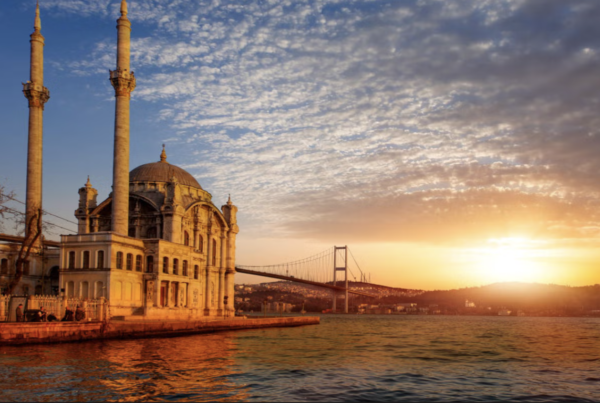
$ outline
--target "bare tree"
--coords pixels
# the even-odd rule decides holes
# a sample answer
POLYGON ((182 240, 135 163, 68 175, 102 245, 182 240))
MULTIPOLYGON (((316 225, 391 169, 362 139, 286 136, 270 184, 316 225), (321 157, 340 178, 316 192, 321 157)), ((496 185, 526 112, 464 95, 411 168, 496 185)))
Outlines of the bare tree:
POLYGON ((18 213, 17 211, 5 205, 8 201, 13 199, 15 197, 15 193, 12 191, 7 193, 4 185, 0 184, 0 232, 3 232, 5 224, 8 220, 14 220, 18 213))
POLYGON ((24 265, 28 260, 31 252, 38 239, 39 239, 42 233, 42 211, 40 208, 36 215, 32 216, 27 225, 26 235, 20 248, 16 263, 16 267, 15 274, 8 286, 6 292, 8 295, 12 294, 22 278, 24 265))

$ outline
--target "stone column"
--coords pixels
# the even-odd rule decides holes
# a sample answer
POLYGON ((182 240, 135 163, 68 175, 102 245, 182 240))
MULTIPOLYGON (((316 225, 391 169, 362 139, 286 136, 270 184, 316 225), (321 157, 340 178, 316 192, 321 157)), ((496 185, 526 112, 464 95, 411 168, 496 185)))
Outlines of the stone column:
POLYGON ((166 281, 166 289, 165 298, 166 300, 165 307, 171 307, 171 281, 166 281))
POLYGON ((211 298, 211 278, 210 269, 207 267, 205 270, 205 296, 204 311, 206 316, 210 316, 212 307, 211 298))
POLYGON ((220 263, 219 272, 219 287, 218 306, 220 311, 218 314, 223 316, 223 309, 227 309, 224 305, 224 296, 227 295, 227 292, 225 284, 225 277, 226 251, 227 244, 224 229, 221 233, 220 244, 220 254, 219 265, 220 263))
POLYGON ((136 83, 134 73, 130 71, 130 44, 131 24, 127 17, 127 6, 126 1, 122 0, 121 7, 121 16, 117 21, 118 38, 117 55, 117 69, 110 72, 110 79, 115 91, 116 102, 115 111, 115 126, 113 172, 112 217, 111 230, 127 237, 129 222, 129 142, 130 120, 130 94, 135 89, 136 83))
POLYGON ((225 273, 226 293, 229 297, 229 308, 233 310, 235 305, 234 304, 234 299, 235 293, 234 289, 235 277, 235 269, 236 235, 238 231, 237 225, 234 225, 232 229, 228 232, 227 243, 227 257, 225 273))
POLYGON ((226 292, 225 293, 228 297, 228 306, 225 307, 226 310, 234 310, 234 301, 235 297, 234 284, 234 272, 226 271, 225 274, 225 280, 224 278, 226 292))
POLYGON ((6 312, 5 311, 5 298, 9 298, 11 297, 6 297, 2 295, 0 295, 0 321, 4 321, 5 319, 6 312))
POLYGON ((212 249, 211 235, 212 231, 212 216, 213 212, 209 211, 207 222, 207 231, 206 236, 207 242, 206 253, 205 282, 205 293, 204 316, 210 316, 212 307, 211 298, 211 265, 212 255, 214 252, 212 249))
MULTIPOLYGON (((50 99, 49 91, 43 84, 44 79, 43 64, 44 58, 43 51, 45 40, 41 33, 41 23, 38 4, 36 11, 34 30, 30 37, 31 48, 30 53, 30 80, 23 84, 23 93, 28 100, 29 108, 27 169, 26 198, 26 232, 25 237, 30 239, 36 236, 38 231, 36 225, 38 214, 41 214, 42 203, 43 123, 44 104, 50 99)), ((41 236, 33 246, 38 247, 41 243, 41 236)))
POLYGON ((222 206, 222 210, 229 227, 226 240, 227 244, 226 251, 226 258, 223 256, 226 260, 225 265, 225 272, 226 294, 228 297, 228 304, 231 309, 234 309, 234 282, 235 272, 236 235, 239 233, 239 228, 237 224, 237 220, 236 216, 237 212, 237 207, 232 202, 230 197, 229 197, 226 205, 222 206))
POLYGON ((147 280, 146 283, 146 307, 149 308, 153 308, 155 305, 156 292, 155 291, 155 281, 153 280, 147 280))

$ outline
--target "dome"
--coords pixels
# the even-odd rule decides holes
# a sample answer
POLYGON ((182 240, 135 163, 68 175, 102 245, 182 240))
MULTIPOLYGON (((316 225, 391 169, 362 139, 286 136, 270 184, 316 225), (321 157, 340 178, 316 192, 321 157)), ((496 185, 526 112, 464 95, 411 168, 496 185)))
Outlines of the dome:
POLYGON ((160 161, 139 166, 131 171, 129 177, 130 182, 138 181, 141 182, 170 182, 173 177, 175 177, 179 184, 202 189, 200 185, 192 175, 183 169, 164 161, 160 161))

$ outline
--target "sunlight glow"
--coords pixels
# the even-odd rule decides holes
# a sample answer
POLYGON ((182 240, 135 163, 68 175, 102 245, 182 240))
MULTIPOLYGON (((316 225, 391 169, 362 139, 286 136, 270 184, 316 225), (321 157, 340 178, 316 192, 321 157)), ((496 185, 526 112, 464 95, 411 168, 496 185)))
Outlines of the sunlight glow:
POLYGON ((481 255, 481 268, 484 272, 482 276, 491 282, 515 281, 530 282, 540 281, 542 276, 542 264, 536 258, 543 257, 546 253, 542 250, 538 249, 544 242, 515 237, 511 238, 492 239, 488 240, 489 247, 480 249, 481 255))

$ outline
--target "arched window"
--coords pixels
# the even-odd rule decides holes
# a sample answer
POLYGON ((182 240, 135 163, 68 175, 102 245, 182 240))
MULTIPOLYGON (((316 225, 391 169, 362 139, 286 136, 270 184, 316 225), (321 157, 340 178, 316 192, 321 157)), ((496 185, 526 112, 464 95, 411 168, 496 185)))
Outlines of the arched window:
POLYGON ((122 269, 123 267, 123 253, 121 252, 117 252, 116 259, 116 268, 118 269, 122 269))
POLYGON ((200 266, 196 265, 194 267, 194 279, 198 279, 199 277, 199 267, 200 266))
POLYGON ((198 249, 200 253, 203 253, 203 238, 200 234, 198 237, 198 249))
POLYGON ((128 255, 127 253, 126 270, 131 271, 132 271, 133 267, 133 256, 130 252, 128 255))
POLYGON ((184 231, 184 245, 189 246, 190 242, 190 240, 189 233, 186 231, 184 231))
POLYGON ((104 267, 104 251, 98 251, 97 256, 97 269, 103 269, 104 267))
POLYGON ((163 260, 163 273, 168 274, 169 272, 168 268, 169 264, 169 259, 168 257, 164 257, 163 260))
POLYGON ((171 274, 178 275, 178 259, 173 259, 173 273, 171 274))
POLYGON ((28 261, 24 261, 23 264, 23 275, 29 275, 30 273, 30 262, 28 261))
POLYGON ((83 254, 83 269, 89 269, 90 267, 90 252, 88 251, 84 251, 83 254))
POLYGON ((212 248, 212 265, 215 266, 216 266, 217 256, 217 245, 216 240, 213 239, 212 248))
POLYGON ((1 259, 0 264, 0 274, 4 275, 8 274, 8 259, 1 259))
POLYGON ((153 256, 147 256, 146 272, 149 273, 153 273, 153 256))
POLYGON ((141 272, 142 270, 142 256, 140 255, 136 255, 136 261, 135 268, 136 266, 136 271, 141 272))
POLYGON ((182 275, 185 277, 189 276, 188 275, 188 261, 186 260, 184 260, 182 264, 182 275))
POLYGON ((74 251, 70 251, 68 257, 68 268, 70 269, 74 269, 75 267, 75 256, 76 256, 74 251))

